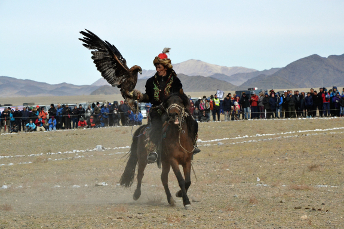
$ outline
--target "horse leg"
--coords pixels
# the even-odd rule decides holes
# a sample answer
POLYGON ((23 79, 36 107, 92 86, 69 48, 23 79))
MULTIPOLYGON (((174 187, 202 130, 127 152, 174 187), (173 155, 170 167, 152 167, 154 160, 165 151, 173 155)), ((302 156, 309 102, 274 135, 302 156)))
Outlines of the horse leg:
MULTIPOLYGON (((191 185, 191 161, 188 162, 184 165, 183 166, 184 175, 185 179, 185 189, 187 194, 188 189, 191 185)), ((182 194, 182 190, 180 190, 176 193, 176 197, 183 197, 182 194)))
POLYGON ((180 186, 183 200, 184 207, 187 209, 190 208, 191 204, 187 195, 186 190, 186 183, 183 177, 181 172, 180 171, 178 164, 176 160, 171 160, 171 165, 174 172, 177 178, 179 185, 180 186))
POLYGON ((172 207, 173 205, 174 207, 175 203, 174 199, 173 199, 168 186, 168 174, 170 170, 170 164, 168 162, 162 161, 162 167, 161 180, 164 187, 168 202, 172 207))
POLYGON ((138 167, 137 182, 137 186, 133 196, 134 201, 135 200, 139 199, 139 198, 141 194, 141 188, 142 180, 144 175, 144 171, 147 164, 147 153, 144 146, 144 140, 140 138, 139 141, 139 147, 137 148, 138 160, 138 167))

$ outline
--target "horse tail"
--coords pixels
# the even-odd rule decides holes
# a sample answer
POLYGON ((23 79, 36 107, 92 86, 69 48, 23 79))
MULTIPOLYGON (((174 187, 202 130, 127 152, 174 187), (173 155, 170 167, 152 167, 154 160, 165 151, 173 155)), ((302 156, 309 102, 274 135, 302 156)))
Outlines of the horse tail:
POLYGON ((143 125, 145 126, 142 126, 135 131, 132 142, 130 151, 128 152, 129 156, 129 158, 127 164, 123 173, 120 180, 120 185, 126 187, 130 187, 132 184, 134 179, 136 166, 138 161, 138 153, 137 151, 138 147, 139 135, 142 129, 147 126, 143 125))

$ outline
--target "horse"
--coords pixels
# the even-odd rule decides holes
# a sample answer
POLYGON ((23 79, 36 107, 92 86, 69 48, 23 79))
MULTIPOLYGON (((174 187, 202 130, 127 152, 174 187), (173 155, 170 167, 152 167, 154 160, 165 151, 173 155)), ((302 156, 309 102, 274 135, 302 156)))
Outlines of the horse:
MULTIPOLYGON (((171 167, 178 181, 180 189, 176 194, 176 197, 182 197, 185 209, 190 209, 191 205, 187 192, 191 184, 191 162, 194 148, 195 134, 195 123, 197 125, 189 111, 190 103, 188 97, 183 93, 175 93, 168 96, 163 102, 161 107, 163 120, 164 120, 163 125, 161 151, 159 156, 162 167, 161 179, 167 198, 168 203, 172 206, 175 206, 175 202, 170 192, 168 185, 168 175, 171 167), (183 169, 184 178, 178 166, 181 165, 183 169)), ((120 184, 125 187, 130 187, 134 180, 136 165, 138 165, 137 182, 136 190, 133 195, 133 199, 136 200, 140 198, 142 180, 147 163, 147 150, 145 146, 148 135, 146 136, 147 125, 143 125, 136 130, 133 136, 133 139, 129 153, 129 159, 120 180, 120 184)))

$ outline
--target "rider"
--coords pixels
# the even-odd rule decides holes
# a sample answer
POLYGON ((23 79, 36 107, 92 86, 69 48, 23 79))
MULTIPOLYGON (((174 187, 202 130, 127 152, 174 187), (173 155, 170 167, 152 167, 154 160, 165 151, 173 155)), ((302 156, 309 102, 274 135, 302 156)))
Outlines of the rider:
MULTIPOLYGON (((146 87, 146 93, 144 94, 136 90, 134 92, 134 96, 136 96, 140 102, 150 102, 152 105, 149 114, 150 131, 149 136, 151 142, 157 147, 157 151, 160 152, 160 145, 161 141, 163 120, 162 119, 162 113, 159 106, 166 97, 170 94, 179 92, 183 91, 181 82, 174 70, 170 60, 166 54, 170 51, 166 47, 163 52, 156 56, 153 62, 156 68, 156 74, 147 80, 145 87, 146 87)), ((150 152, 147 159, 149 163, 153 163, 157 160, 158 156, 157 152, 150 152)), ((195 154, 201 151, 196 147, 193 152, 195 154)), ((197 136, 197 133, 194 134, 197 136)))

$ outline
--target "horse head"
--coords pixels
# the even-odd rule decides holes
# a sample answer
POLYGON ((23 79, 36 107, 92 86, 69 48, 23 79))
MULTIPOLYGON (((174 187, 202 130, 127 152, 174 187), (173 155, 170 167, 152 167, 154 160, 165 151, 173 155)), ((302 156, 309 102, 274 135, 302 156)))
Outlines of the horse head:
POLYGON ((189 109, 190 103, 188 98, 184 93, 178 92, 180 93, 174 93, 168 96, 163 103, 167 115, 169 119, 168 121, 177 125, 181 125, 181 123, 188 114, 189 116, 189 109))

